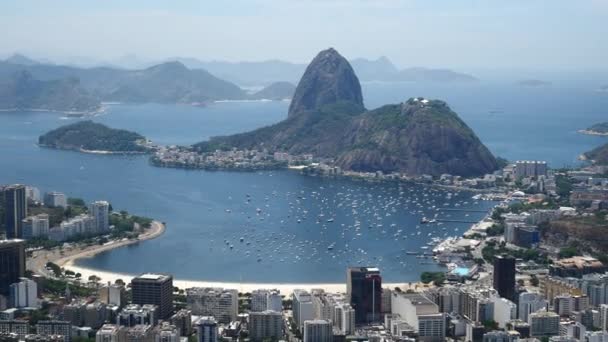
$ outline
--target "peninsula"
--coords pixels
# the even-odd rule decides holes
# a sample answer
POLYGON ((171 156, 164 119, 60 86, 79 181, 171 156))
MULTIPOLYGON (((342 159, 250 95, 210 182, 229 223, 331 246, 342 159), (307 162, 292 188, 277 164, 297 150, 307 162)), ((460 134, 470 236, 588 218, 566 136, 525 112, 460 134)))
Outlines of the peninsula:
MULTIPOLYGON (((194 145, 188 152, 204 156, 219 151, 266 151, 279 157, 298 156, 297 161, 315 159, 340 169, 361 172, 405 173, 412 176, 426 174, 436 176, 447 173, 462 176, 477 176, 492 172, 498 168, 497 160, 472 131, 445 102, 420 98, 411 98, 402 103, 386 105, 373 110, 367 110, 364 106, 360 83, 350 63, 335 50, 331 48, 319 53, 308 66, 297 87, 290 106, 287 119, 276 124, 248 132, 229 136, 217 137, 194 145)), ((164 165, 171 165, 168 160, 164 165)))
POLYGON ((50 111, 74 114, 84 114, 93 113, 101 110, 101 104, 98 98, 91 95, 81 86, 80 81, 76 78, 68 78, 53 80, 41 80, 35 79, 29 71, 19 71, 12 74, 7 80, 0 80, 0 111, 50 111))
POLYGON ((45 147, 91 153, 112 154, 136 154, 147 153, 151 151, 152 145, 147 141, 145 137, 137 133, 125 130, 110 128, 102 124, 87 120, 59 127, 39 137, 39 145, 45 147))
POLYGON ((593 135, 608 136, 608 122, 601 122, 603 123, 598 123, 593 125, 588 128, 583 130, 579 130, 578 132, 584 134, 593 135))

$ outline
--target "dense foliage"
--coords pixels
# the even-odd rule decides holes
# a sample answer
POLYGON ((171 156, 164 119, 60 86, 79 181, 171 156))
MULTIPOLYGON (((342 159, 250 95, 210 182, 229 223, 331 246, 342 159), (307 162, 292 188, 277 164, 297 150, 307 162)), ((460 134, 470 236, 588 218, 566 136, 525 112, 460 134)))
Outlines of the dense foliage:
POLYGON ((420 278, 423 283, 427 284, 431 282, 433 282, 436 286, 440 286, 445 280, 445 273, 443 272, 423 272, 420 278))
POLYGON ((64 149, 98 151, 123 152, 143 152, 147 151, 146 147, 139 145, 138 141, 145 139, 142 135, 130 131, 110 128, 102 124, 93 122, 87 120, 64 126, 51 131, 39 137, 39 143, 44 146, 64 149))

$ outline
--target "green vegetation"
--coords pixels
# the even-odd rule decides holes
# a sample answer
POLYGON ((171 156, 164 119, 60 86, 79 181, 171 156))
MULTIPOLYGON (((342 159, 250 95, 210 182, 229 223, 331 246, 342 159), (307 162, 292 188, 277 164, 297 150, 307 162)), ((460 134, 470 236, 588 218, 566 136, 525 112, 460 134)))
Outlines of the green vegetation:
POLYGON ((604 123, 599 123, 595 124, 585 130, 592 132, 602 134, 607 134, 608 132, 608 122, 602 122, 604 123))
POLYGON ((559 258, 569 258, 580 254, 577 248, 572 246, 568 247, 565 247, 560 249, 559 254, 559 258))
POLYGON ((533 261, 539 264, 546 264, 550 263, 549 259, 545 254, 541 254, 538 250, 534 249, 508 249, 504 243, 504 242, 499 244, 494 241, 488 241, 486 245, 482 250, 482 255, 484 260, 489 263, 493 263, 496 256, 501 255, 508 255, 513 257, 517 259, 521 259, 525 261, 533 261))
POLYGON ((125 130, 115 129, 110 128, 102 124, 92 122, 87 120, 63 126, 49 132, 39 137, 39 144, 43 146, 55 148, 72 150, 105 151, 117 153, 143 153, 149 150, 138 143, 146 139, 139 134, 125 130))
POLYGON ((423 283, 427 284, 431 282, 432 282, 437 286, 441 286, 445 280, 445 273, 443 272, 423 272, 420 278, 423 283))
POLYGON ((504 234, 504 228, 505 230, 504 223, 502 222, 498 222, 500 223, 494 224, 489 228, 488 228, 486 232, 487 236, 499 236, 504 234))
POLYGON ((604 144, 584 154, 586 158, 595 161, 595 163, 602 165, 604 165, 608 164, 608 144, 604 144))
POLYGON ((560 197, 563 197, 567 201, 572 190, 573 185, 572 181, 568 176, 564 175, 556 175, 555 179, 556 183, 557 193, 560 197))
MULTIPOLYGON (((44 282, 44 290, 45 292, 53 294, 57 296, 61 296, 65 295, 66 288, 68 285, 68 281, 48 278, 46 278, 44 282)), ((94 289, 88 288, 77 284, 69 283, 70 293, 74 296, 80 297, 84 297, 92 295, 95 291, 94 289)))
POLYGON ((114 225, 114 228, 111 232, 111 238, 136 238, 139 233, 133 231, 137 225, 145 229, 146 229, 151 227, 152 219, 144 217, 133 215, 129 215, 126 211, 122 211, 119 213, 112 213, 110 216, 110 225, 114 225))

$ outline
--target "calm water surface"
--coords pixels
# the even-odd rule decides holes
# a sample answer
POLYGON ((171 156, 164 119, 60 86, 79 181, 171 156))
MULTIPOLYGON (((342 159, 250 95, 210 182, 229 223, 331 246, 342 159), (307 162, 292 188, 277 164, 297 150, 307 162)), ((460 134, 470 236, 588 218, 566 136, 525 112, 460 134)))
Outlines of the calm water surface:
MULTIPOLYGON (((493 203, 472 201, 470 192, 455 193, 402 184, 375 184, 348 180, 307 177, 288 171, 247 173, 192 171, 149 167, 146 157, 102 156, 38 148, 35 143, 40 134, 72 121, 51 113, 0 113, 0 183, 25 183, 39 186, 43 191, 56 190, 89 200, 107 199, 117 208, 167 221, 168 229, 162 237, 79 261, 81 265, 126 273, 169 272, 180 278, 224 281, 279 282, 343 282, 346 265, 361 264, 379 265, 387 282, 418 280, 420 271, 440 269, 429 261, 404 254, 411 250, 422 251, 432 238, 459 234, 468 228, 469 223, 419 224, 421 217, 437 214, 439 218, 467 221, 478 220, 483 214, 477 212, 443 211, 437 208, 485 210, 493 203)), ((530 88, 484 83, 471 85, 379 84, 363 84, 367 108, 419 96, 445 99, 476 132, 484 143, 497 155, 510 159, 544 159, 555 167, 575 164, 577 155, 602 143, 605 139, 577 134, 576 130, 607 119, 608 96, 593 92, 594 84, 556 84, 550 87, 530 88)), ((190 144, 212 136, 240 132, 277 122, 285 117, 288 103, 282 102, 217 103, 205 108, 156 104, 111 106, 107 113, 94 119, 113 127, 135 130, 161 144, 190 144)))

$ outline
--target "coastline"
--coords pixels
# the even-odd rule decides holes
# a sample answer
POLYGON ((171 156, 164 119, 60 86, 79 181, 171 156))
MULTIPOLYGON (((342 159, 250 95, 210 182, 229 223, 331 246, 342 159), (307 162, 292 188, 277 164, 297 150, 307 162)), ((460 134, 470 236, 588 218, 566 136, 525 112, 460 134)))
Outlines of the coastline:
MULTIPOLYGON (((39 274, 47 276, 52 276, 45 267, 47 262, 52 262, 61 267, 81 274, 81 279, 86 281, 92 274, 100 278, 100 283, 113 282, 120 279, 128 283, 138 274, 130 274, 100 270, 76 265, 77 260, 83 258, 90 258, 100 253, 159 237, 165 232, 166 228, 164 224, 158 221, 153 221, 153 227, 147 231, 135 240, 127 240, 113 241, 103 245, 89 246, 83 248, 73 247, 60 249, 34 251, 32 257, 27 259, 27 269, 39 274)), ((323 289, 329 292, 346 292, 346 283, 246 283, 181 279, 174 279, 173 284, 179 288, 200 287, 220 287, 234 289, 244 292, 250 292, 256 289, 268 288, 280 290, 282 294, 289 295, 296 289, 323 289)), ((386 283, 382 285, 393 289, 397 287, 403 290, 419 290, 433 286, 419 282, 404 282, 402 283, 386 283)))
POLYGON ((589 135, 600 136, 608 136, 608 132, 605 133, 591 130, 578 130, 577 132, 581 134, 589 135))
POLYGON ((42 144, 36 144, 38 147, 45 148, 60 150, 77 152, 90 154, 109 155, 144 155, 152 153, 151 151, 118 151, 96 150, 89 150, 81 148, 65 148, 42 144))

